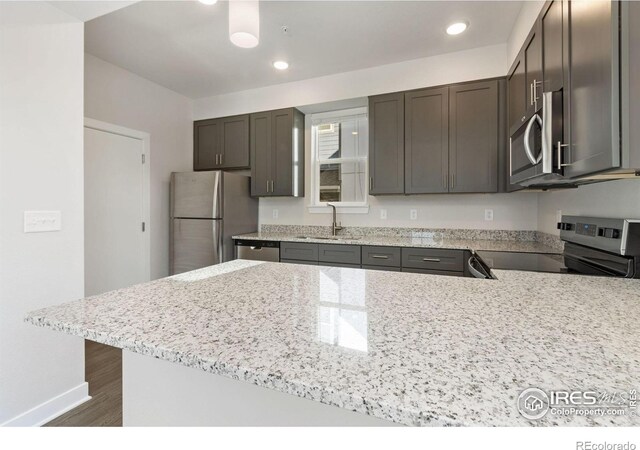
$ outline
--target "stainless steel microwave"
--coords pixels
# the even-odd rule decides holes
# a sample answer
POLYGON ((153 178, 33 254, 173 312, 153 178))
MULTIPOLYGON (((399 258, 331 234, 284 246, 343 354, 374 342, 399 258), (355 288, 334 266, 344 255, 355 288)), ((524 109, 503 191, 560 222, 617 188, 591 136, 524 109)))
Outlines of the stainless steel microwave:
POLYGON ((563 175, 563 164, 561 158, 563 145, 562 140, 563 121, 562 106, 562 91, 543 93, 543 99, 542 116, 536 113, 519 129, 510 137, 510 183, 525 186, 539 186, 558 184, 565 184, 569 182, 563 175))

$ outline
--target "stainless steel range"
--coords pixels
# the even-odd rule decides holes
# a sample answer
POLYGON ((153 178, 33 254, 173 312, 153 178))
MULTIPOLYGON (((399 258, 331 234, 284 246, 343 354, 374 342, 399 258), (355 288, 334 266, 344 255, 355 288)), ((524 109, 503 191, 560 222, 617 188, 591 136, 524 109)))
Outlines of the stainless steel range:
POLYGON ((560 237, 565 243, 564 252, 556 254, 481 251, 476 254, 488 268, 510 270, 519 270, 558 273, 569 273, 630 278, 640 278, 640 220, 601 218, 578 216, 564 216, 558 226, 560 237))

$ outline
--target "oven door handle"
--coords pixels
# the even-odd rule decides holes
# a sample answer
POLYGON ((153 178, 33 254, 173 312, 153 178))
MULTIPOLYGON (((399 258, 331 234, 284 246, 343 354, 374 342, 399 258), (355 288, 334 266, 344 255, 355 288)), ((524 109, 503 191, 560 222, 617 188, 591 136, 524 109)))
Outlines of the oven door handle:
POLYGON ((527 156, 530 161, 534 166, 540 163, 542 159, 542 152, 537 156, 539 157, 534 157, 529 144, 530 134, 534 123, 538 123, 541 128, 544 123, 538 114, 534 114, 529 121, 525 130, 524 139, 524 146, 525 152, 527 156))

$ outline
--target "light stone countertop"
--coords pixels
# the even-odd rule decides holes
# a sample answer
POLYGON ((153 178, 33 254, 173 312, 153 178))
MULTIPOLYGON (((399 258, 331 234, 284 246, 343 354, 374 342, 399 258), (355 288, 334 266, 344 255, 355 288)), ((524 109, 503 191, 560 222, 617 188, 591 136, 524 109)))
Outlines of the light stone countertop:
POLYGON ((562 251, 537 241, 507 240, 477 239, 456 239, 447 237, 420 235, 413 237, 367 235, 359 236, 339 236, 339 239, 329 239, 325 236, 305 237, 301 234, 262 232, 245 234, 233 236, 233 239, 240 239, 266 241, 295 242, 329 244, 406 247, 435 248, 457 249, 475 251, 494 251, 540 253, 555 254, 562 253, 562 251))
POLYGON ((640 417, 547 416, 534 422, 520 416, 515 401, 524 388, 563 389, 589 389, 611 393, 640 388, 640 280, 618 279, 511 271, 495 271, 499 279, 493 280, 238 260, 29 313, 26 322, 275 390, 408 425, 640 425, 640 417))

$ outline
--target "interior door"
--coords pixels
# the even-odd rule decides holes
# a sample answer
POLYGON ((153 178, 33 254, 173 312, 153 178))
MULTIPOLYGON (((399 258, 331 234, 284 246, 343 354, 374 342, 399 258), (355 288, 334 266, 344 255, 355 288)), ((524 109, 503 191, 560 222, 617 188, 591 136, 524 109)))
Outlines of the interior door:
POLYGON ((221 244, 222 236, 222 221, 215 219, 173 219, 171 226, 172 236, 170 254, 170 271, 172 275, 181 273, 217 264, 222 262, 221 244))
POLYGON ((144 232, 142 228, 143 216, 143 167, 142 163, 143 145, 142 140, 85 127, 84 135, 85 207, 85 294, 89 296, 147 281, 149 277, 148 268, 149 261, 145 252, 144 232))

